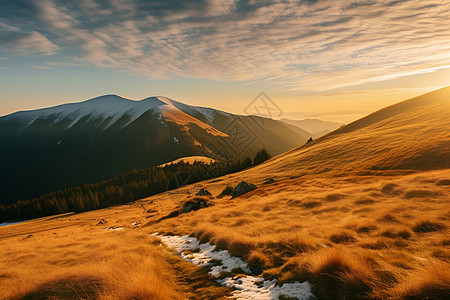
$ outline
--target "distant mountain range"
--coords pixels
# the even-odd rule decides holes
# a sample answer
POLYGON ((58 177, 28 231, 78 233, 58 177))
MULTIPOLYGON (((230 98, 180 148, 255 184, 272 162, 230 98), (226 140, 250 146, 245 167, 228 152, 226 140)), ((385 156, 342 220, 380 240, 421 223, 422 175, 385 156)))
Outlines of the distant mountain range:
POLYGON ((163 97, 152 97, 137 101, 126 99, 116 95, 106 95, 82 102, 66 104, 37 110, 17 112, 0 118, 0 139, 2 143, 0 150, 0 163, 2 167, 0 186, 2 193, 1 203, 10 203, 16 200, 33 197, 49 191, 85 183, 106 179, 132 169, 159 165, 182 157, 199 155, 213 158, 217 160, 234 162, 252 156, 262 148, 266 148, 272 155, 277 155, 303 144, 312 134, 291 124, 262 117, 236 115, 210 108, 191 106, 163 97))
POLYGON ((292 120, 292 119, 283 118, 279 121, 289 124, 293 125, 306 131, 310 133, 312 138, 317 138, 337 129, 343 125, 342 123, 332 122, 315 119, 292 120))

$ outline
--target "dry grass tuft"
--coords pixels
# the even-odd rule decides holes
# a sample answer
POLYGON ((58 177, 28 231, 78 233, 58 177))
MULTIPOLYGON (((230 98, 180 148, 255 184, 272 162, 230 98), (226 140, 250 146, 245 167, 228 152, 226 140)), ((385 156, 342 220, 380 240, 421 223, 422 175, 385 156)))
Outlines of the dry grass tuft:
POLYGON ((315 294, 321 299, 366 299, 372 290, 371 282, 373 275, 368 268, 359 262, 353 257, 351 257, 336 249, 330 249, 320 258, 318 263, 312 268, 312 276, 313 286, 315 290, 315 294))
POLYGON ((415 198, 421 198, 434 197, 440 194, 440 193, 434 191, 422 190, 412 190, 405 193, 404 198, 408 199, 415 198))
POLYGON ((405 229, 405 230, 396 231, 395 229, 391 228, 386 230, 385 230, 380 234, 381 236, 393 239, 399 239, 397 238, 404 239, 408 239, 412 236, 411 232, 405 229))
POLYGON ((317 207, 322 205, 322 203, 318 201, 307 201, 309 202, 305 202, 301 204, 301 206, 307 209, 309 209, 317 207))
POLYGON ((370 232, 374 231, 378 229, 378 227, 374 225, 369 225, 367 226, 361 226, 355 229, 356 232, 359 233, 372 233, 370 232))
POLYGON ((356 205, 366 205, 375 204, 375 200, 371 199, 365 199, 361 200, 358 200, 353 203, 356 205))
POLYGON ((378 221, 386 223, 400 223, 400 221, 395 217, 390 214, 385 214, 385 215, 378 219, 378 221))
POLYGON ((442 180, 441 180, 436 183, 436 185, 441 186, 449 186, 450 184, 450 180, 446 179, 442 180))
POLYGON ((248 263, 250 267, 255 267, 263 269, 273 264, 271 262, 269 256, 262 252, 257 250, 252 250, 249 255, 248 258, 248 263))
POLYGON ((407 300, 437 299, 448 299, 450 292, 450 264, 447 263, 425 269, 413 274, 403 283, 399 287, 395 288, 393 293, 396 298, 407 300))
POLYGON ((13 299, 31 300, 38 299, 96 299, 99 297, 100 291, 104 289, 104 280, 100 278, 89 275, 70 275, 60 278, 56 278, 40 284, 29 291, 26 292, 22 295, 18 295, 12 298, 13 299))
POLYGON ((325 201, 330 202, 334 202, 342 199, 345 198, 345 195, 339 194, 330 194, 325 197, 325 201))
POLYGON ((428 233, 442 230, 446 228, 445 224, 429 221, 422 221, 418 223, 413 227, 413 231, 417 233, 428 233))
POLYGON ((342 244, 352 243, 356 242, 356 239, 354 235, 350 232, 345 231, 340 233, 334 234, 330 236, 330 241, 336 244, 339 244, 344 243, 342 244))
POLYGON ((403 192, 402 191, 398 185, 393 183, 389 183, 385 185, 384 185, 381 190, 382 193, 392 195, 399 195, 403 192))

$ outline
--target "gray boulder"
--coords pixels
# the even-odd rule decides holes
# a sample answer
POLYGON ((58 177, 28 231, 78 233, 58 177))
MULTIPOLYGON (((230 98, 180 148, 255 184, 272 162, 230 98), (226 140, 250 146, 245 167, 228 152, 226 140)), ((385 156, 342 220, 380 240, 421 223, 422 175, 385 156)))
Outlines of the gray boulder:
POLYGON ((212 195, 207 189, 203 188, 201 189, 200 189, 198 193, 195 195, 200 196, 210 196, 212 195))
POLYGON ((234 198, 239 196, 256 189, 257 187, 257 186, 251 183, 248 183, 244 181, 241 181, 233 190, 231 194, 232 198, 234 198))
POLYGON ((276 180, 272 178, 267 179, 264 183, 265 184, 271 184, 276 182, 276 180))

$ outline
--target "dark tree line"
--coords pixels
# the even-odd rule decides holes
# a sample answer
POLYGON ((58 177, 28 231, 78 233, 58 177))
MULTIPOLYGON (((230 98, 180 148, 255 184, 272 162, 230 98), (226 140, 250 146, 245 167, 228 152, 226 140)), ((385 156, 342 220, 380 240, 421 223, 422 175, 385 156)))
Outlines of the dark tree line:
POLYGON ((47 193, 35 198, 16 201, 10 205, 0 205, 0 222, 22 219, 30 219, 69 212, 80 212, 97 209, 128 202, 156 194, 185 185, 239 171, 252 165, 260 163, 270 157, 264 148, 253 159, 247 158, 240 162, 230 164, 218 162, 210 164, 206 164, 202 162, 197 162, 190 164, 182 162, 175 164, 170 164, 163 167, 151 167, 130 171, 110 179, 95 183, 89 183, 47 193))

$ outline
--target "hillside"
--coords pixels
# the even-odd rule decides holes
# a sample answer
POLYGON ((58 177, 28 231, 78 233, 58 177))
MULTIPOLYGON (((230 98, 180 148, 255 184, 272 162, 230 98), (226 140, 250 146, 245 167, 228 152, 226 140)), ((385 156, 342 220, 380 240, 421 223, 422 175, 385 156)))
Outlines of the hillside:
POLYGON ((291 128, 278 121, 252 116, 244 116, 234 115, 210 108, 190 106, 164 97, 152 97, 137 101, 127 99, 114 95, 106 95, 82 102, 68 104, 36 110, 19 112, 0 118, 0 139, 2 143, 0 150, 0 163, 2 167, 2 174, 0 178, 0 187, 3 191, 0 203, 10 203, 21 199, 34 197, 47 192, 85 183, 107 179, 133 169, 155 166, 186 156, 205 156, 222 161, 237 162, 253 155, 264 147, 273 155, 280 154, 297 146, 304 144, 307 139, 291 128))
MULTIPOLYGON (((245 292, 256 292, 276 280, 279 287, 310 283, 314 294, 320 299, 445 299, 450 292, 449 206, 450 202, 450 88, 445 88, 382 109, 310 143, 273 158, 258 166, 236 173, 197 183, 121 206, 78 214, 53 217, 0 227, 1 252, 6 254, 0 260, 3 278, 0 282, 0 297, 14 299, 37 295, 55 296, 58 291, 87 290, 87 299, 115 299, 111 291, 129 298, 144 299, 154 297, 164 299, 218 299, 231 295, 238 297, 245 292), (249 264, 220 274, 219 280, 206 272, 219 269, 228 262, 216 259, 206 268, 197 268, 191 263, 211 249, 208 242, 249 264), (257 189, 234 198, 221 193, 229 186, 235 186, 243 180, 257 185, 257 189), (170 241, 177 238, 188 239, 197 246, 175 254, 170 241), (124 284, 115 277, 114 269, 119 269, 124 278, 134 278, 124 284), (186 210, 194 201, 208 203, 198 210, 186 210), (202 188, 206 188, 213 196, 199 198, 194 195, 202 188), (244 290, 232 289, 242 283, 248 283, 244 290), (103 257, 101 261, 96 260, 99 250, 103 257), (263 184, 268 178, 273 178, 275 182, 263 184), (217 282, 230 283, 220 287, 217 282), (161 241, 168 247, 159 247, 161 241)), ((270 291, 257 299, 275 299, 276 286, 272 286, 270 291)), ((301 300, 310 298, 299 293, 296 297, 301 300)))
POLYGON ((202 162, 206 164, 210 164, 216 162, 214 159, 208 157, 202 156, 190 156, 186 157, 183 157, 166 163, 159 165, 159 167, 163 167, 170 164, 176 164, 180 162, 191 164, 195 162, 202 162))
POLYGON ((253 170, 253 172, 282 174, 285 170, 297 176, 330 172, 345 173, 372 172, 381 173, 388 173, 394 170, 430 170, 450 168, 450 104, 450 88, 447 87, 382 109, 333 132, 309 144, 290 151, 253 170))

